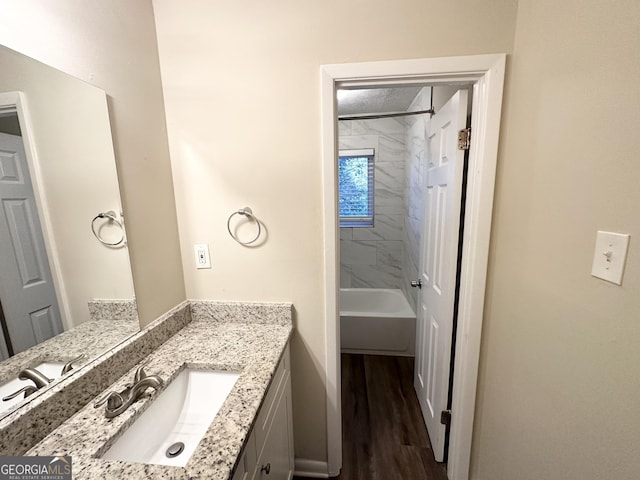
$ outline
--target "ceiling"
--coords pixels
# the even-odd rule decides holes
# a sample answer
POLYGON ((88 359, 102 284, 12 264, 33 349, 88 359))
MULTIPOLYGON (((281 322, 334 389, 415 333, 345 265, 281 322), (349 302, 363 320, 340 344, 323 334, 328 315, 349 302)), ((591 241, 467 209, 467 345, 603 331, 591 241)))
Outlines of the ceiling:
POLYGON ((378 113, 401 112, 406 111, 422 86, 412 86, 410 87, 393 87, 366 89, 339 89, 337 93, 339 115, 354 115, 370 113, 378 113))

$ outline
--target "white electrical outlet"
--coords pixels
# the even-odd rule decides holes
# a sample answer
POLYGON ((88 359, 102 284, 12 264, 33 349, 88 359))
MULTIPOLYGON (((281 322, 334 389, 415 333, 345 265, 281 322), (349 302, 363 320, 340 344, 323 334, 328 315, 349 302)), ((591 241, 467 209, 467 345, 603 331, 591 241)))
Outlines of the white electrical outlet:
POLYGON ((195 244, 194 247, 195 255, 196 269, 211 269, 211 264, 209 251, 208 244, 195 244))
POLYGON ((629 235, 602 231, 597 232, 595 253, 592 268, 592 276, 597 277, 616 284, 621 285, 630 237, 629 235))

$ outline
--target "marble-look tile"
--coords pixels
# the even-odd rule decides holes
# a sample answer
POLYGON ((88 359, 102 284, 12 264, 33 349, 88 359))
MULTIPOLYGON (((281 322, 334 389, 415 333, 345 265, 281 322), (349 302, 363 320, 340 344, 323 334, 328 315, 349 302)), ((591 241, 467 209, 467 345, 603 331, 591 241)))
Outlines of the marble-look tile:
POLYGON ((376 243, 377 249, 377 266, 400 267, 402 270, 403 242, 401 241, 379 241, 376 243))
POLYGON ((356 149, 373 148, 377 154, 379 147, 379 137, 376 133, 376 135, 360 135, 340 136, 338 140, 338 145, 339 149, 356 149))
POLYGON ((378 162, 375 166, 374 176, 375 184, 374 195, 377 188, 387 188, 385 189, 396 191, 400 193, 404 191, 405 184, 406 184, 404 176, 404 162, 378 162))
MULTIPOLYGON (((404 219, 403 215, 391 214, 392 215, 376 214, 374 220, 374 228, 362 228, 354 229, 353 236, 354 240, 403 240, 403 225, 404 219)), ((372 262, 366 262, 370 264, 372 262)))
MULTIPOLYGON (((392 119, 350 121, 348 129, 342 128, 343 135, 352 137, 340 140, 340 146, 355 148, 367 147, 363 143, 374 138, 378 142, 375 177, 375 228, 352 229, 351 237, 355 241, 376 242, 376 264, 360 262, 353 265, 342 265, 341 282, 346 285, 348 277, 351 286, 370 286, 378 288, 409 288, 409 282, 417 268, 424 213, 424 182, 426 178, 426 126, 430 119, 429 114, 392 119), (346 267, 350 268, 347 278, 346 267)), ((431 87, 424 87, 418 93, 408 110, 427 110, 431 105, 431 87)))
MULTIPOLYGON (((403 233, 404 250, 402 262, 403 278, 402 287, 415 310, 418 293, 416 289, 410 287, 410 281, 417 278, 424 213, 424 187, 426 179, 426 129, 431 116, 425 115, 414 116, 408 118, 405 145, 405 154, 406 164, 405 168, 406 186, 405 195, 406 215, 403 233)), ((431 87, 421 88, 408 110, 422 110, 431 107, 431 87)))
POLYGON ((396 205, 400 206, 404 204, 404 184, 402 180, 395 180, 391 178, 386 178, 380 179, 376 176, 375 181, 375 190, 374 205, 387 206, 396 205))
POLYGON ((385 135, 379 135, 379 153, 377 157, 379 161, 385 162, 402 161, 404 157, 405 147, 404 138, 397 138, 393 136, 385 135))
POLYGON ((352 240, 353 238, 353 228, 347 227, 340 227, 340 239, 343 240, 352 240))
POLYGON ((375 205, 375 214, 388 215, 405 215, 406 210, 403 204, 397 205, 375 205))
POLYGON ((402 284, 402 270, 400 266, 394 267, 390 266, 366 265, 354 265, 352 268, 352 278, 351 283, 353 288, 400 288, 402 284))
POLYGON ((348 136, 352 135, 352 121, 338 121, 338 136, 348 136))
MULTIPOLYGON (((340 242, 340 252, 341 264, 348 265, 375 265, 377 256, 376 245, 374 241, 350 241, 344 240, 340 242)), ((357 228, 354 234, 355 236, 358 230, 369 230, 357 228)))
MULTIPOLYGON (((418 93, 407 110, 408 111, 413 111, 426 110, 431 107, 431 87, 423 87, 418 93)), ((431 118, 427 115, 418 115, 414 116, 410 116, 406 117, 406 121, 409 128, 412 125, 416 122, 425 118, 431 118)))
POLYGON ((405 221, 404 239, 407 246, 407 250, 411 252, 411 256, 417 258, 421 247, 420 240, 422 232, 417 229, 422 226, 418 224, 417 220, 407 217, 405 221))
POLYGON ((406 298, 414 312, 418 312, 418 297, 419 293, 417 288, 412 288, 409 282, 409 278, 403 282, 402 289, 404 293, 406 298))
POLYGON ((380 186, 381 187, 376 188, 374 201, 375 209, 379 206, 385 207, 390 206, 397 206, 401 207, 403 204, 403 191, 397 191, 385 188, 380 186))
POLYGON ((406 123, 403 117, 391 117, 391 118, 360 120, 356 120, 352 121, 352 135, 365 134, 376 134, 399 133, 403 133, 406 127, 406 123))
POLYGON ((342 264, 340 266, 340 288, 351 288, 351 266, 342 264))

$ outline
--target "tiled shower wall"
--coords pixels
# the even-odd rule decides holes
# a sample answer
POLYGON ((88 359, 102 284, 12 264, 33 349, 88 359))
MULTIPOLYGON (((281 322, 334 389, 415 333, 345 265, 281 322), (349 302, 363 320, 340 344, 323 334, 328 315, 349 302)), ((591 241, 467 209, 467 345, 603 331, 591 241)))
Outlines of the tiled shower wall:
POLYGON ((341 258, 340 283, 342 288, 401 288, 407 282, 403 277, 404 236, 403 227, 405 220, 405 157, 406 119, 401 117, 387 119, 339 121, 339 149, 374 148, 376 152, 375 174, 375 215, 373 228, 358 227, 350 228, 340 228, 340 252, 341 258))
MULTIPOLYGON (((404 219, 403 240, 404 246, 402 262, 403 278, 402 288, 414 311, 416 311, 418 293, 417 289, 410 287, 410 281, 419 278, 420 237, 422 232, 424 213, 424 207, 423 203, 426 166, 426 127, 430 117, 426 115, 406 116, 405 162, 406 186, 404 198, 406 215, 404 219)), ((431 88, 427 87, 421 89, 408 110, 411 111, 428 109, 431 105, 431 88)))

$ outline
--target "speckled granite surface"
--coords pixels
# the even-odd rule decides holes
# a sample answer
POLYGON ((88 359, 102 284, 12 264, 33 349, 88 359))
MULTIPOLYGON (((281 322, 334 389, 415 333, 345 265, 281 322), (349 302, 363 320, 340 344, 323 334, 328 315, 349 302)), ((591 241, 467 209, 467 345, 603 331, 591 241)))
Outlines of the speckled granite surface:
MULTIPOLYGON (((216 316, 210 317, 200 310, 194 321, 185 327, 144 360, 145 370, 148 374, 157 374, 166 380, 165 387, 186 367, 235 371, 241 375, 185 468, 101 460, 100 456, 151 403, 158 393, 151 393, 135 403, 121 415, 112 419, 106 419, 102 408, 96 409, 90 403, 50 434, 41 442, 29 451, 28 455, 72 455, 74 479, 103 479, 107 478, 148 479, 228 479, 292 331, 291 316, 292 304, 262 304, 244 305, 215 302, 193 302, 194 310, 199 310, 195 304, 205 303, 208 309, 218 308, 225 312, 235 309, 237 316, 248 309, 253 312, 255 322, 238 321, 231 313, 228 321, 222 322, 216 316)), ((134 367, 108 389, 121 390, 133 377, 134 367)))
MULTIPOLYGON (((106 321, 89 321, 15 355, 0 363, 0 384, 17 377, 20 371, 28 367, 33 367, 45 361, 57 361, 65 363, 81 355, 85 356, 73 364, 75 370, 89 362, 139 331, 139 323, 135 320, 122 319, 106 321)), ((36 392, 28 399, 32 400, 40 393, 36 392)), ((9 411, 0 413, 0 417, 8 415, 9 411)), ((19 408, 20 404, 12 409, 19 408)))
POLYGON ((205 320, 209 321, 239 323, 266 324, 275 324, 286 325, 291 324, 292 312, 292 305, 288 303, 235 302, 226 302, 199 300, 190 300, 193 321, 205 320))
POLYGON ((88 302, 89 315, 92 320, 109 320, 113 319, 138 321, 138 317, 137 304, 135 299, 114 300, 110 299, 95 299, 95 300, 88 302))
MULTIPOLYGON (((169 338, 191 321, 189 302, 184 302, 146 326, 144 330, 134 334, 107 352, 82 366, 53 384, 35 398, 29 398, 26 403, 0 420, 0 455, 21 455, 88 403, 99 393, 157 348, 169 338)), ((113 325, 112 321, 90 322, 102 326, 113 325)), ((66 335, 62 333, 57 339, 66 335)))

